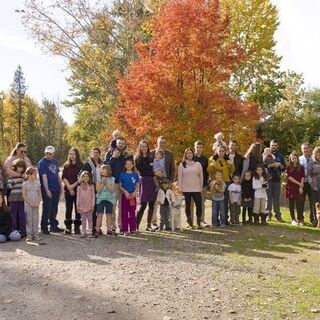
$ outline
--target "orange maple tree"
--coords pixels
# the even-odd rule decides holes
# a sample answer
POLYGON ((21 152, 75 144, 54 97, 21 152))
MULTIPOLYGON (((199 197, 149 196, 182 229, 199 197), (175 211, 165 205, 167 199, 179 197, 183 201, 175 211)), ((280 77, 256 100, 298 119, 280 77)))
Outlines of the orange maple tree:
POLYGON ((187 147, 192 145, 196 139, 201 139, 207 142, 212 142, 214 133, 221 131, 227 133, 227 138, 239 138, 243 144, 248 144, 255 136, 255 128, 260 114, 256 105, 235 99, 227 93, 226 86, 234 69, 246 57, 237 45, 229 42, 229 19, 223 14, 218 0, 172 0, 152 19, 151 24, 153 37, 149 44, 140 43, 135 46, 139 57, 129 68, 127 73, 119 79, 119 105, 111 116, 111 120, 116 127, 124 132, 130 143, 136 144, 141 138, 145 138, 152 142, 160 135, 166 136, 171 147, 175 151, 180 152, 187 147))

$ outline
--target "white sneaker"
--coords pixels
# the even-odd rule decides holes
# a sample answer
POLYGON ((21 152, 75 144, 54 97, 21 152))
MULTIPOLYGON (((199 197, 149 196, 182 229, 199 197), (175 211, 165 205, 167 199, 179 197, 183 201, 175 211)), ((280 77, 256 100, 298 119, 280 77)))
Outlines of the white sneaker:
POLYGON ((200 222, 200 226, 203 228, 208 227, 208 224, 204 221, 202 222, 200 222))
POLYGON ((298 222, 296 220, 292 220, 291 224, 294 225, 298 225, 298 222))
POLYGON ((35 241, 40 241, 43 239, 38 235, 37 234, 34 238, 35 241))

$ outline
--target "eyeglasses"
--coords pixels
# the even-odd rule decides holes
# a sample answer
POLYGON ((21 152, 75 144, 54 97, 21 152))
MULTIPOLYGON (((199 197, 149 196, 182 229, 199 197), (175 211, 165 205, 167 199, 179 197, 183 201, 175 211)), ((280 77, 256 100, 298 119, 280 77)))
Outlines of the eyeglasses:
POLYGON ((21 153, 25 153, 26 155, 27 151, 28 150, 20 150, 21 153))
POLYGON ((101 177, 105 177, 103 178, 109 177, 105 175, 101 175, 101 177))

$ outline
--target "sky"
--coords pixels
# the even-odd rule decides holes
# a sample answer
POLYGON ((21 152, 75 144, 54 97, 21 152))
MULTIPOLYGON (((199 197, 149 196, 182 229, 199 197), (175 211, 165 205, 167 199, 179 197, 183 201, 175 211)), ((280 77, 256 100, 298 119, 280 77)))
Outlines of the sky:
MULTIPOLYGON (((62 101, 68 97, 68 85, 65 79, 68 73, 66 62, 62 58, 50 56, 43 53, 33 40, 29 38, 21 23, 19 14, 14 10, 23 8, 24 0, 0 0, 0 90, 8 90, 13 80, 14 73, 19 63, 24 73, 28 89, 27 93, 41 102, 43 96, 56 102, 62 101)), ((276 49, 278 54, 283 57, 281 64, 283 71, 288 69, 304 74, 306 88, 320 87, 320 60, 319 56, 320 48, 320 21, 319 17, 320 5, 320 0, 270 0, 278 7, 280 24, 276 35, 277 45, 276 49)), ((73 109, 61 107, 61 114, 70 125, 74 120, 73 109)))

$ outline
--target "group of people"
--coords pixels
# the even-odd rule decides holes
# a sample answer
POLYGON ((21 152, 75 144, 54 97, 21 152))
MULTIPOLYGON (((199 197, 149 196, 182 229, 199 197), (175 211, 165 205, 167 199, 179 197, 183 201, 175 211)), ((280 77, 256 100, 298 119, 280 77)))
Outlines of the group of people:
MULTIPOLYGON (((146 140, 141 140, 134 155, 128 151, 126 139, 121 136, 120 131, 115 131, 104 158, 99 147, 92 148, 89 158, 83 164, 78 148, 70 148, 61 176, 54 146, 47 146, 44 151, 44 156, 34 167, 27 155, 27 146, 23 143, 18 143, 0 169, 0 242, 11 240, 16 241, 24 237, 29 241, 41 240, 39 226, 39 207, 42 199, 41 233, 59 232, 80 234, 84 237, 100 237, 102 233, 103 216, 106 216, 106 234, 114 236, 118 234, 135 234, 139 229, 144 213, 148 206, 146 230, 152 232, 172 229, 172 213, 179 214, 183 197, 185 201, 185 212, 187 220, 187 228, 224 227, 229 224, 233 225, 246 224, 266 224, 273 216, 273 212, 277 221, 281 222, 280 200, 281 184, 286 181, 286 196, 288 200, 292 224, 304 225, 304 204, 307 196, 309 200, 310 212, 310 221, 314 226, 318 225, 315 204, 320 201, 320 147, 316 147, 312 152, 310 145, 306 143, 302 144, 300 157, 295 153, 290 154, 288 164, 279 150, 279 142, 272 140, 269 147, 262 150, 262 143, 253 143, 243 157, 238 151, 238 142, 233 140, 227 144, 222 133, 217 133, 212 148, 212 156, 208 159, 203 153, 205 144, 201 141, 196 141, 193 148, 187 148, 177 168, 174 154, 166 148, 166 137, 160 136, 157 140, 156 148, 152 151, 146 140), (63 191, 65 198, 65 229, 60 228, 57 218, 59 200, 63 191), (205 221, 205 202, 209 197, 212 201, 212 215, 210 224, 205 221), (158 212, 160 212, 160 223, 158 224, 158 212), (194 222, 194 210, 196 218, 194 222)), ((175 228, 183 227, 177 222, 175 228)))

